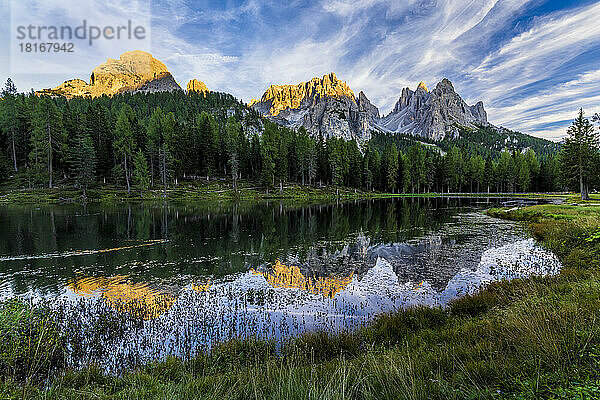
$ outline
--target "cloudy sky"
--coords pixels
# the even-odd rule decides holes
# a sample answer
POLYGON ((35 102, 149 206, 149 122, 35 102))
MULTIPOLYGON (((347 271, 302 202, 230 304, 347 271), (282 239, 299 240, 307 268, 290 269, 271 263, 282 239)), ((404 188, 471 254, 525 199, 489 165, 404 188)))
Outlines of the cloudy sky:
POLYGON ((297 83, 333 71, 357 93, 362 89, 384 115, 391 110, 403 87, 415 88, 421 80, 431 87, 446 76, 468 103, 484 102, 491 123, 554 140, 560 139, 579 108, 583 107, 588 115, 600 109, 600 1, 488 0, 384 0, 248 1, 136 0, 126 2, 114 0, 0 0, 0 35, 6 39, 0 41, 0 80, 11 76, 21 91, 51 87, 71 78, 88 79, 92 69, 109 57, 116 58, 131 46, 148 51, 165 63, 182 87, 193 77, 204 81, 211 90, 229 92, 246 101, 259 97, 270 84, 297 83), (149 28, 146 40, 139 42, 101 42, 64 57, 17 54, 15 26, 26 23, 81 24, 82 18, 99 25, 131 20, 149 28))

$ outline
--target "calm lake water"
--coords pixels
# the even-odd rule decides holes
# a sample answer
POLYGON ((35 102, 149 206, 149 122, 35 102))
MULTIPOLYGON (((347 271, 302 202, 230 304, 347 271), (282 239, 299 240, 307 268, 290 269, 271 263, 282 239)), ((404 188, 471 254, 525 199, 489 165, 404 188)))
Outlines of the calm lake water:
POLYGON ((481 211, 498 203, 497 199, 404 198, 329 204, 296 205, 289 202, 193 205, 155 204, 116 205, 0 206, 0 298, 20 296, 52 305, 62 316, 60 324, 72 337, 70 361, 74 366, 96 361, 111 371, 171 355, 188 357, 230 337, 253 336, 281 341, 305 331, 320 330, 335 331, 358 328, 380 313, 420 304, 442 306, 455 297, 472 292, 494 280, 558 272, 560 266, 555 256, 535 244, 520 224, 486 217, 481 211))

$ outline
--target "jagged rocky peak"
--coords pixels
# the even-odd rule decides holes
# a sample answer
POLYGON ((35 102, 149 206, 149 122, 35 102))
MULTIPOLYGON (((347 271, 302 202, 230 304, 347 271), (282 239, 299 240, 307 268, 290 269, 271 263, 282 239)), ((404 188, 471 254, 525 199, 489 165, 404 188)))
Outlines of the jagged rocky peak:
POLYGON ((303 126, 312 134, 322 133, 324 137, 341 137, 348 140, 355 139, 361 142, 370 139, 370 129, 375 119, 379 118, 379 112, 362 91, 357 98, 346 82, 339 79, 335 73, 330 73, 320 78, 314 78, 309 81, 293 85, 272 85, 268 88, 259 101, 252 100, 250 106, 264 115, 283 125, 296 128, 303 126))
POLYGON ((295 109, 306 104, 312 104, 320 98, 328 96, 336 98, 348 97, 354 99, 354 94, 347 84, 338 79, 334 72, 319 78, 314 78, 309 81, 300 83, 296 85, 272 85, 268 88, 259 101, 255 101, 251 104, 259 109, 265 114, 276 116, 282 111, 286 109, 295 109))
POLYGON ((447 134, 456 135, 460 126, 473 128, 479 125, 488 126, 487 115, 481 101, 472 106, 467 105, 461 97, 457 94, 451 81, 444 77, 430 93, 422 81, 414 92, 409 88, 403 88, 400 97, 391 113, 377 121, 377 126, 381 129, 388 132, 406 133, 438 140, 443 139, 447 134))
POLYGON ((208 88, 203 82, 196 79, 193 79, 188 82, 187 87, 187 92, 189 93, 193 92, 200 93, 204 94, 209 92, 208 88))
POLYGON ((359 110, 360 111, 366 112, 372 117, 376 119, 380 117, 378 108, 370 102, 368 98, 366 96, 362 90, 356 100, 359 110))
POLYGON ((150 53, 138 50, 123 53, 119 59, 109 59, 104 63, 94 69, 91 74, 89 83, 78 79, 67 81, 53 89, 42 90, 37 94, 45 94, 63 96, 68 98, 82 96, 98 97, 104 95, 113 95, 126 92, 152 92, 182 90, 163 63, 153 57, 150 53))

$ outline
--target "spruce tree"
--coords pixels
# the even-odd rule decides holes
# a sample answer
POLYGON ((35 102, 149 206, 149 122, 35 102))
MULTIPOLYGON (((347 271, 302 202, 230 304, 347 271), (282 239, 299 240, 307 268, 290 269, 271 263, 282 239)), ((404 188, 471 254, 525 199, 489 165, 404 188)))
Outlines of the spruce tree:
POLYGON ((128 193, 130 193, 131 186, 130 182, 131 166, 131 160, 134 150, 134 134, 130 118, 130 116, 133 112, 131 108, 127 103, 121 107, 115 126, 115 138, 114 147, 117 154, 122 161, 122 165, 128 193))
POLYGON ((138 150, 135 154, 133 158, 133 180, 137 189, 140 191, 140 197, 143 197, 143 192, 149 188, 150 183, 150 179, 147 162, 145 157, 142 151, 138 150))
POLYGON ((273 187, 275 178, 276 166, 276 161, 279 156, 279 135, 278 130, 274 123, 268 121, 265 125, 263 134, 261 138, 260 146, 261 164, 261 182, 267 187, 273 187))
POLYGON ((395 144, 390 145, 386 146, 383 157, 383 162, 385 166, 386 176, 385 174, 386 184, 386 188, 394 193, 397 186, 399 165, 398 164, 398 152, 397 148, 395 144))
POLYGON ((232 188, 237 191, 237 181, 239 170, 239 138, 242 133, 242 128, 240 123, 232 116, 227 119, 225 130, 225 146, 228 159, 227 163, 228 163, 232 179, 232 188))
POLYGON ((61 150, 65 139, 62 122, 61 114, 53 101, 46 97, 42 97, 37 103, 34 111, 33 124, 33 129, 30 140, 31 150, 29 157, 34 169, 34 176, 40 179, 45 175, 48 180, 48 187, 53 188, 54 163, 55 153, 61 150))
POLYGON ((565 178, 569 183, 578 182, 582 200, 589 200, 589 188, 590 179, 596 167, 595 162, 597 155, 599 143, 599 139, 598 134, 592 124, 584 115, 583 109, 580 109, 579 114, 567 131, 568 136, 565 140, 562 150, 561 158, 562 162, 562 171, 565 178))
POLYGON ((154 178, 159 168, 159 150, 161 145, 163 133, 163 129, 162 125, 164 116, 162 109, 159 107, 153 111, 153 112, 148 123, 147 129, 146 152, 147 158, 149 162, 151 182, 151 185, 154 185, 154 178))
POLYGON ((10 77, 8 78, 2 93, 2 100, 0 103, 0 118, 2 130, 3 130, 8 138, 9 152, 11 156, 13 168, 15 172, 18 172, 16 146, 16 140, 17 128, 16 124, 18 118, 16 101, 17 89, 10 77))
POLYGON ((89 134, 85 133, 76 136, 73 140, 70 151, 70 163, 73 176, 77 185, 82 191, 82 195, 85 200, 86 197, 87 189, 89 185, 93 183, 95 175, 96 163, 96 154, 94 149, 93 142, 89 134))

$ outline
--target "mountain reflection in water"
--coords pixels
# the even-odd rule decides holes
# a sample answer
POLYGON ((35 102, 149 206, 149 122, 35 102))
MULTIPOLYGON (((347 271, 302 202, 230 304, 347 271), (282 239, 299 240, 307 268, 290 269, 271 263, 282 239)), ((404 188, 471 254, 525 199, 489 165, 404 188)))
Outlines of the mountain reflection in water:
POLYGON ((76 295, 87 297, 99 296, 108 303, 111 307, 120 312, 126 312, 135 317, 146 320, 158 317, 172 306, 176 299, 174 295, 166 292, 162 292, 144 283, 132 283, 127 276, 116 276, 111 278, 101 277, 88 277, 77 279, 68 285, 68 289, 72 290, 76 295))
POLYGON ((337 293, 345 289, 352 280, 355 271, 350 272, 349 276, 345 277, 339 277, 335 276, 329 277, 307 277, 302 274, 299 267, 293 265, 288 267, 277 260, 275 264, 271 268, 273 272, 262 272, 252 269, 249 271, 256 275, 262 275, 271 286, 277 288, 295 288, 321 295, 327 298, 334 298, 337 293))
MULTIPOLYGON (((288 267, 278 262, 274 264, 272 273, 258 273, 255 269, 239 274, 233 280, 213 282, 201 286, 193 284, 180 288, 176 298, 162 292, 154 291, 143 285, 123 282, 123 277, 92 279, 83 279, 72 285, 73 293, 83 296, 86 303, 62 307, 63 321, 83 321, 78 325, 83 341, 82 348, 104 348, 102 360, 91 359, 87 362, 102 362, 107 369, 116 371, 125 366, 122 360, 126 360, 131 366, 172 355, 189 357, 227 339, 248 336, 281 341, 306 331, 323 330, 334 332, 359 328, 378 314, 417 305, 443 306, 456 297, 472 293, 493 281, 559 273, 560 265, 556 256, 539 246, 531 238, 485 251, 475 269, 462 269, 451 278, 443 290, 437 290, 427 281, 402 281, 387 260, 378 257, 374 266, 360 276, 316 280, 304 278, 298 267, 288 267), (116 331, 121 333, 115 337, 93 340, 98 321, 111 313, 125 313, 142 318, 143 324, 131 324, 128 319, 116 331)), ((109 317, 115 322, 119 318, 109 317)))
POLYGON ((536 245, 517 222, 494 220, 480 211, 494 202, 469 199, 412 199, 375 200, 298 206, 283 203, 186 205, 89 205, 87 209, 72 205, 41 207, 0 207, 0 243, 0 298, 20 296, 47 301, 58 310, 60 327, 68 334, 74 352, 68 355, 71 366, 95 363, 113 371, 173 355, 188 358, 230 338, 249 336, 280 341, 307 331, 324 330, 330 332, 355 329, 369 322, 378 314, 416 305, 444 306, 451 299, 472 292, 495 280, 556 273, 560 266, 553 255, 536 245))

